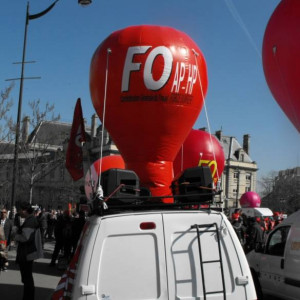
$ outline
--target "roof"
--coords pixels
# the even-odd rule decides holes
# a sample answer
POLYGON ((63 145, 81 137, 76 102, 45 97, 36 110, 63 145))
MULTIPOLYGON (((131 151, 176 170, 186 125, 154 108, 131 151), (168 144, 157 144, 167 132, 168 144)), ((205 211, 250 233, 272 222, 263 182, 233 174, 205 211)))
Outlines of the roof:
POLYGON ((223 148, 226 161, 227 160, 229 159, 235 161, 239 161, 239 153, 243 152, 244 156, 243 162, 250 163, 254 163, 254 162, 250 157, 239 143, 235 137, 229 136, 222 136, 220 142, 223 148))
MULTIPOLYGON (((69 139, 72 124, 71 123, 67 123, 55 121, 42 121, 31 133, 28 138, 28 143, 39 143, 43 144, 62 145, 65 141, 69 139)), ((85 128, 88 138, 91 131, 90 127, 85 128)))
POLYGON ((0 144, 0 153, 3 154, 9 154, 14 153, 14 148, 15 143, 5 142, 1 141, 0 144))

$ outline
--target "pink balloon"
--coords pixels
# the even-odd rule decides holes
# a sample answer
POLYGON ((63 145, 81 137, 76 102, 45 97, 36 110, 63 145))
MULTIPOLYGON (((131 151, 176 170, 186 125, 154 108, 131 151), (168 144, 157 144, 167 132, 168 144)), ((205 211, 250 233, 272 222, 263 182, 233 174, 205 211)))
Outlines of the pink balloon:
POLYGON ((260 196, 256 193, 252 191, 250 191, 243 194, 240 199, 240 204, 242 208, 251 208, 260 207, 261 203, 261 201, 260 196))

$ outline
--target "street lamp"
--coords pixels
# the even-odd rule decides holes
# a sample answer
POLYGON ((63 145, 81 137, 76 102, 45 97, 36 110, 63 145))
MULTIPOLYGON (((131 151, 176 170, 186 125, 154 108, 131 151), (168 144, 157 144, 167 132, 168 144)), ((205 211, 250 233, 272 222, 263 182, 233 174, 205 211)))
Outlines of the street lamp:
POLYGON ((237 179, 236 195, 236 203, 235 205, 237 209, 238 207, 239 194, 240 182, 240 170, 238 169, 236 169, 237 179))
MULTIPOLYGON (((15 205, 15 196, 16 184, 18 165, 19 140, 20 134, 20 127, 21 117, 22 105, 23 87, 23 83, 24 79, 37 79, 35 78, 25 78, 24 75, 25 55, 26 51, 27 33, 27 28, 30 20, 34 20, 43 16, 49 12, 59 0, 55 0, 48 8, 43 11, 39 13, 30 15, 29 12, 29 1, 27 4, 26 16, 24 36, 23 49, 22 59, 21 66, 21 76, 17 79, 21 81, 20 82, 19 98, 18 105, 17 121, 16 126, 15 141, 14 156, 13 169, 12 186, 11 201, 10 208, 12 212, 15 205)), ((91 4, 92 0, 78 0, 78 3, 84 6, 91 4)))
POLYGON ((92 0, 78 0, 78 4, 83 5, 81 6, 86 6, 92 3, 92 0))
POLYGON ((20 81, 19 99, 18 104, 18 108, 16 128, 15 139, 14 157, 13 170, 12 184, 11 203, 10 208, 13 212, 15 205, 15 196, 16 184, 18 165, 19 142, 20 132, 20 126, 22 106, 23 86, 23 82, 25 78, 24 75, 25 56, 26 50, 27 35, 27 31, 28 25, 30 20, 36 19, 41 17, 50 11, 59 0, 55 0, 49 7, 43 11, 37 14, 29 15, 29 1, 27 4, 25 24, 24 39, 23 46, 23 50, 21 66, 21 75, 19 79, 20 81))

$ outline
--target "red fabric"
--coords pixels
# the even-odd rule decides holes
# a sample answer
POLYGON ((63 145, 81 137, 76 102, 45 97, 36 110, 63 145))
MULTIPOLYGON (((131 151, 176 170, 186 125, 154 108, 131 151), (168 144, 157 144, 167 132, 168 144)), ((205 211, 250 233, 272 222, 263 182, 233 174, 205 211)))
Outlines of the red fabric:
POLYGON ((75 108, 74 113, 73 122, 71 130, 70 138, 67 150, 66 157, 66 167, 74 181, 78 180, 84 176, 83 164, 83 160, 82 143, 86 142, 85 133, 84 122, 83 118, 80 98, 78 98, 75 108))

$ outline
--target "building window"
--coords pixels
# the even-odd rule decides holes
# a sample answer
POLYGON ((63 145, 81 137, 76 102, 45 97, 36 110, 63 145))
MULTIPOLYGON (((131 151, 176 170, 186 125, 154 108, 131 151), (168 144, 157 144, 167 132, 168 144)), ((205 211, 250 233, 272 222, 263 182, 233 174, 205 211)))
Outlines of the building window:
POLYGON ((249 173, 246 174, 246 179, 247 181, 251 181, 251 174, 249 173))
POLYGON ((239 172, 234 172, 234 179, 238 179, 239 177, 239 172))
POLYGON ((241 154, 240 156, 240 160, 243 161, 244 161, 244 154, 241 154))
POLYGON ((251 191, 251 187, 250 186, 246 186, 245 188, 245 192, 247 192, 251 191))

